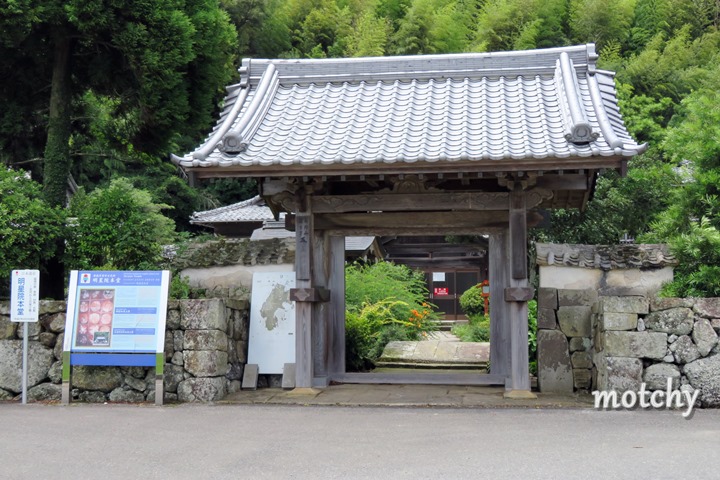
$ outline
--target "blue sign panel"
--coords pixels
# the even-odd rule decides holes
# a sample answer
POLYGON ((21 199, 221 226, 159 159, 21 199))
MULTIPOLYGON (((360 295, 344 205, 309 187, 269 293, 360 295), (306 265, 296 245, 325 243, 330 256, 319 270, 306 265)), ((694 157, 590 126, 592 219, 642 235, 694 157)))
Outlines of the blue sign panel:
POLYGON ((162 352, 164 348, 164 337, 169 281, 169 271, 73 271, 71 275, 68 309, 68 317, 66 329, 65 351, 82 352, 136 352, 153 353, 162 352))

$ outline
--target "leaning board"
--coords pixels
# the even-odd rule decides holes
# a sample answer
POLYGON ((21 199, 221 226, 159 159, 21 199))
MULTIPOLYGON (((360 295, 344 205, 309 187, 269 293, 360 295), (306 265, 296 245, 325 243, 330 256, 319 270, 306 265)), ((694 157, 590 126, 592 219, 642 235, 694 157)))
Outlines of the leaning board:
POLYGON ((250 315, 250 321, 248 355, 248 364, 258 364, 258 374, 283 374, 284 363, 295 363, 295 304, 289 298, 289 290, 295 287, 295 272, 258 272, 253 275, 250 315))

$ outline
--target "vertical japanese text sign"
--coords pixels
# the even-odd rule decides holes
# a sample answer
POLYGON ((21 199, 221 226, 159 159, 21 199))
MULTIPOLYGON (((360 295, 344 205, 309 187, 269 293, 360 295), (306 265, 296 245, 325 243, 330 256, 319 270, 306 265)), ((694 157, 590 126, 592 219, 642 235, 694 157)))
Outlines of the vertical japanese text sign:
POLYGON ((11 276, 11 322, 37 322, 39 315, 39 270, 13 270, 11 276))

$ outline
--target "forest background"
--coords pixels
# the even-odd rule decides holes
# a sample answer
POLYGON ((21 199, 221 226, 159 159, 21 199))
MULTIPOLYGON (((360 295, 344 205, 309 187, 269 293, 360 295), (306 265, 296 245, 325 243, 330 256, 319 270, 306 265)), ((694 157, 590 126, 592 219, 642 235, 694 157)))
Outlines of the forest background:
POLYGON ((54 286, 43 295, 61 298, 65 271, 71 268, 155 268, 161 260, 162 245, 192 234, 191 212, 241 201, 256 194, 253 180, 213 180, 190 189, 182 173, 168 159, 169 152, 190 152, 210 130, 227 84, 237 81, 237 67, 242 57, 309 58, 471 52, 543 48, 594 42, 600 54, 599 67, 617 72, 616 81, 625 123, 636 140, 650 144, 646 153, 631 160, 625 178, 612 171, 600 177, 595 194, 585 211, 555 211, 549 228, 532 233, 540 241, 615 245, 625 237, 645 242, 668 242, 681 263, 666 294, 720 297, 720 0, 65 0, 0 0, 0 161, 5 167, 0 170, 0 297, 7 297, 10 269, 39 267, 54 286))

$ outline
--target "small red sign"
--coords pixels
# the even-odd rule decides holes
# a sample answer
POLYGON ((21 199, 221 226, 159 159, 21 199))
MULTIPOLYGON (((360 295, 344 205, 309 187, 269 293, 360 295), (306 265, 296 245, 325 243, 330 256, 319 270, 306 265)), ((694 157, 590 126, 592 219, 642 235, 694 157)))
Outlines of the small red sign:
POLYGON ((437 287, 435 288, 434 289, 434 295, 436 296, 449 295, 449 291, 448 287, 437 287))

